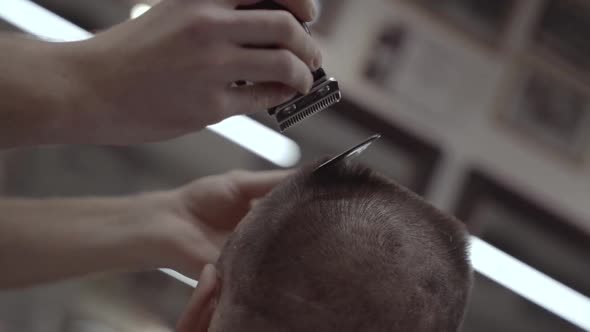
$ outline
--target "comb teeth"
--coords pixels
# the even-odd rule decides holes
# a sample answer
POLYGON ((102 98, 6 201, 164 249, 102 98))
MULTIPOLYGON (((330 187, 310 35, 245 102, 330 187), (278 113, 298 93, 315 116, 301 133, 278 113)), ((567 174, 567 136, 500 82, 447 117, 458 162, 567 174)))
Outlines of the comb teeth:
POLYGON ((280 130, 283 131, 291 127, 301 121, 317 113, 322 111, 339 102, 341 97, 339 92, 330 95, 306 108, 298 112, 291 117, 281 123, 280 124, 280 130))

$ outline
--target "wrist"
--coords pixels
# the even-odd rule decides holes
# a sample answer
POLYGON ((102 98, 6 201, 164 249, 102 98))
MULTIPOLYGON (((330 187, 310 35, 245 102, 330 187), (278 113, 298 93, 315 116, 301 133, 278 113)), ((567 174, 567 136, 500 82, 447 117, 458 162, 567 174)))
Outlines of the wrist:
POLYGON ((94 143, 87 138, 93 133, 95 121, 89 115, 88 109, 92 101, 92 96, 90 84, 92 80, 88 67, 93 66, 88 56, 83 49, 84 42, 73 42, 71 43, 47 43, 48 55, 47 59, 50 63, 54 76, 52 83, 54 87, 48 91, 51 92, 48 97, 52 106, 53 116, 47 127, 49 132, 47 142, 59 144, 75 144, 94 143))
POLYGON ((2 134, 1 145, 14 147, 18 146, 56 143, 65 114, 64 104, 70 94, 64 75, 64 62, 60 60, 60 45, 27 37, 0 38, 0 49, 4 50, 0 56, 0 68, 3 78, 0 82, 0 88, 6 95, 0 115, 0 127, 2 134))

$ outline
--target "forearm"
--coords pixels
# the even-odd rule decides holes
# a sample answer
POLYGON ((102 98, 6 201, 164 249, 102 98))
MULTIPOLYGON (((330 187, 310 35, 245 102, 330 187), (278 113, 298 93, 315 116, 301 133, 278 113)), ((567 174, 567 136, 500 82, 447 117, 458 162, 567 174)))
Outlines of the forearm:
POLYGON ((62 143, 62 136, 67 134, 68 121, 69 115, 73 108, 75 81, 67 68, 67 51, 63 45, 40 41, 24 36, 13 34, 0 34, 0 91, 0 148, 40 144, 62 143))
POLYGON ((160 262, 159 252, 164 248, 157 248, 159 242, 145 230, 150 226, 141 225, 146 218, 141 217, 155 205, 147 199, 130 198, 110 199, 35 200, 0 200, 0 264, 3 268, 0 274, 0 288, 29 286, 33 284, 104 271, 123 270, 136 270, 156 267, 160 262))

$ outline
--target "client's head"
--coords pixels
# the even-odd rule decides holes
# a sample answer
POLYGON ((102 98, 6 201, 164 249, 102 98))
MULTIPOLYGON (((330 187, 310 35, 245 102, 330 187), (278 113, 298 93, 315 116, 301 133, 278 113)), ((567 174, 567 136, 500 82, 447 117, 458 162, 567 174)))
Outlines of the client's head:
POLYGON ((192 331, 230 332, 303 331, 341 332, 378 331, 457 331, 462 321, 471 283, 471 269, 467 256, 467 233, 460 222, 442 213, 412 193, 363 167, 342 164, 315 174, 308 170, 303 170, 277 187, 249 213, 226 244, 216 270, 210 267, 204 270, 188 315, 192 331))

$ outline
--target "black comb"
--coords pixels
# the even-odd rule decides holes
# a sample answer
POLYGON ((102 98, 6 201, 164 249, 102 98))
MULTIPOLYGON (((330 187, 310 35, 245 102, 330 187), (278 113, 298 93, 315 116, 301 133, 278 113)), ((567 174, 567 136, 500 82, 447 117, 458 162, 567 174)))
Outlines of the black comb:
POLYGON ((313 173, 317 173, 321 171, 329 168, 333 166, 346 161, 353 157, 357 156, 363 152, 372 144, 376 141, 381 138, 382 134, 377 134, 370 137, 361 143, 349 149, 337 156, 331 159, 314 169, 313 173))
MULTIPOLYGON (((307 118, 328 108, 339 102, 342 98, 338 82, 336 79, 328 76, 324 70, 321 68, 313 72, 314 84, 308 95, 298 94, 287 102, 272 108, 268 110, 269 115, 274 116, 279 126, 281 132, 282 132, 307 118)), ((252 6, 242 7, 242 9, 286 10, 286 8, 270 0, 264 0, 252 6)), ((299 21, 307 33, 311 35, 311 31, 305 22, 299 21)))

